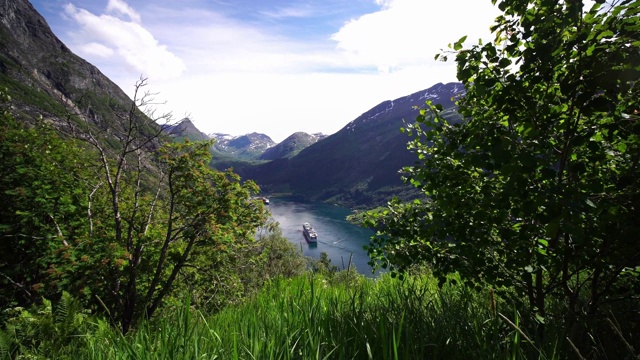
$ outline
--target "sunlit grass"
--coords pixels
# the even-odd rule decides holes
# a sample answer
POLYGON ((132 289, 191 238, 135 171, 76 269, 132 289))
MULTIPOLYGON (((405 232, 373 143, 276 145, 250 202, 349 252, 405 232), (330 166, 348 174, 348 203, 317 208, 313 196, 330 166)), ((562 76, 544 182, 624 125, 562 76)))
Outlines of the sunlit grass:
POLYGON ((402 281, 385 274, 375 280, 344 271, 339 276, 308 273, 292 279, 277 278, 267 283, 263 289, 243 304, 229 307, 216 314, 202 314, 187 300, 181 305, 167 305, 152 321, 145 321, 125 335, 104 320, 94 318, 83 311, 67 296, 64 302, 52 307, 50 302, 12 319, 11 325, 0 332, 0 359, 384 359, 556 359, 572 351, 561 329, 561 323, 550 322, 545 324, 545 341, 536 338, 536 321, 519 315, 523 310, 495 297, 490 289, 471 289, 454 277, 440 287, 428 272, 408 276, 402 281))
POLYGON ((518 320, 513 311, 505 309, 505 317, 513 320, 511 325, 493 311, 488 293, 472 291, 459 284, 450 284, 438 289, 435 280, 427 276, 412 276, 401 282, 386 275, 378 279, 365 279, 335 284, 318 275, 305 275, 289 280, 274 280, 251 300, 243 305, 229 308, 213 316, 194 311, 188 302, 183 307, 167 311, 153 321, 144 323, 125 337, 102 321, 93 324, 93 332, 83 337, 72 339, 77 345, 71 354, 56 354, 55 358, 110 359, 430 359, 487 359, 554 358, 538 351, 519 334, 522 330, 514 327, 518 320))

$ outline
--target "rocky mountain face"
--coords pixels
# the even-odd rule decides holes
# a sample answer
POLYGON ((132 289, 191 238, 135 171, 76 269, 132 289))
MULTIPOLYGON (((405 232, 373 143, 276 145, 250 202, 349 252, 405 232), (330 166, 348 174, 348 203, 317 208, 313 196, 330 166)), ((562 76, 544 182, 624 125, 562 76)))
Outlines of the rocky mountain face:
POLYGON ((327 136, 321 133, 311 134, 303 132, 296 132, 278 144, 266 150, 259 158, 261 160, 273 160, 285 158, 290 158, 296 155, 301 151, 311 145, 325 138, 327 136))
POLYGON ((253 132, 255 133, 252 133, 240 136, 232 136, 225 134, 213 134, 210 136, 216 140, 213 148, 214 154, 222 155, 225 158, 233 158, 241 160, 253 160, 257 159, 268 149, 276 145, 276 143, 267 135, 253 132))
POLYGON ((200 131, 193 123, 189 118, 185 118, 181 120, 181 121, 174 125, 168 125, 163 127, 163 131, 167 134, 173 138, 177 140, 188 139, 191 141, 205 141, 210 139, 208 135, 200 131))
MULTIPOLYGON (((284 191, 304 195, 313 200, 333 202, 352 207, 368 207, 383 204, 395 195, 411 197, 411 189, 402 184, 399 171, 402 167, 415 164, 417 157, 406 149, 409 137, 400 131, 405 122, 413 123, 419 110, 427 100, 442 104, 445 109, 455 107, 455 98, 463 93, 464 89, 461 83, 436 84, 428 89, 391 101, 383 102, 364 113, 336 133, 325 138, 306 148, 290 159, 280 159, 256 166, 236 167, 237 171, 244 177, 253 179, 267 191, 279 192, 284 191)), ((452 120, 456 121, 457 112, 451 111, 452 120)))
POLYGON ((7 88, 13 99, 12 104, 16 118, 28 121, 41 115, 47 120, 59 124, 70 115, 78 121, 83 121, 87 126, 108 129, 113 127, 120 121, 116 114, 129 109, 132 101, 119 87, 100 72, 97 68, 71 52, 53 33, 45 20, 27 0, 2 0, 0 4, 0 86, 7 88))

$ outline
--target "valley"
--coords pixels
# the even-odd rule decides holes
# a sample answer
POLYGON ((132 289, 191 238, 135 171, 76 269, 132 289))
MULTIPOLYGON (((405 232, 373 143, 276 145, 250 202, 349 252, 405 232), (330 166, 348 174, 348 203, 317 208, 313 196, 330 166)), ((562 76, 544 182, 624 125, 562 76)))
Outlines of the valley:
MULTIPOLYGON (((435 84, 429 88, 392 101, 385 101, 365 112, 336 133, 331 135, 295 133, 277 145, 266 135, 256 133, 237 137, 231 137, 220 134, 211 137, 217 141, 212 148, 213 157, 212 166, 220 170, 231 168, 244 178, 256 181, 264 192, 303 196, 309 200, 341 205, 353 209, 365 209, 384 205, 395 196, 407 200, 417 195, 411 188, 404 185, 401 179, 402 167, 414 165, 418 157, 407 149, 408 136, 400 130, 414 121, 421 107, 428 101, 441 104, 444 108, 443 116, 452 124, 461 120, 455 109, 455 99, 463 94, 463 88, 460 83, 435 84)), ((198 140, 202 133, 190 123, 180 136, 198 140)))

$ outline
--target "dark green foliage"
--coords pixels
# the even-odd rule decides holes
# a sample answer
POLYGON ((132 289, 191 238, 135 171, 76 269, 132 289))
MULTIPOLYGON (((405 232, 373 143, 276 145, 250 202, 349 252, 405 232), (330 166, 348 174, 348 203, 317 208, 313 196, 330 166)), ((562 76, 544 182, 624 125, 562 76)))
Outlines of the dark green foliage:
POLYGON ((266 214, 262 202, 249 199, 258 190, 253 182, 242 182, 235 173, 216 171, 209 168, 211 143, 168 143, 152 153, 161 144, 160 129, 152 120, 139 111, 146 104, 144 96, 134 101, 131 109, 123 109, 114 104, 108 104, 120 122, 98 122, 99 129, 75 126, 70 120, 67 131, 82 142, 60 138, 57 132, 40 121, 33 127, 14 121, 9 113, 3 112, 0 152, 2 174, 0 198, 6 205, 1 209, 0 236, 0 274, 2 307, 28 305, 43 296, 57 298, 63 290, 69 292, 91 310, 103 313, 126 332, 141 319, 150 318, 166 303, 182 302, 180 294, 207 295, 207 299, 195 304, 204 308, 207 303, 222 305, 238 301, 253 291, 262 275, 245 269, 253 263, 260 263, 261 249, 254 245, 254 230, 264 223, 266 214), (109 132, 99 132, 100 125, 108 126, 109 132))
MULTIPOLYGON (((452 125, 441 116, 442 107, 430 105, 407 130, 414 138, 408 147, 421 158, 421 164, 407 169, 407 180, 426 196, 412 204, 394 204, 386 212, 372 217, 369 223, 382 231, 369 248, 372 257, 399 271, 416 262, 429 262, 440 278, 458 271, 469 284, 489 284, 497 289, 514 289, 512 299, 526 306, 539 323, 536 341, 544 342, 544 324, 551 318, 562 318, 570 340, 585 357, 605 357, 598 345, 607 349, 607 356, 617 357, 618 351, 604 316, 626 319, 620 325, 625 336, 639 342, 637 322, 639 318, 640 262, 639 238, 640 122, 638 103, 640 72, 640 2, 624 1, 583 11, 581 1, 497 1, 503 13, 492 28, 497 41, 462 49, 464 38, 452 45, 458 67, 458 76, 468 92, 458 105, 466 122, 452 125)), ((560 343, 561 349, 570 349, 568 342, 560 343)))
POLYGON ((4 289, 0 294, 0 303, 10 305, 25 305, 58 291, 45 282, 45 274, 58 252, 84 235, 88 187, 87 178, 90 174, 90 166, 84 150, 73 142, 61 140, 50 126, 39 120, 33 127, 27 127, 16 122, 8 112, 2 110, 0 129, 0 202, 0 248, 0 283, 4 289))
POLYGON ((247 239, 243 242, 231 243, 213 249, 206 258, 200 259, 200 265, 188 267, 184 270, 175 286, 176 292, 183 295, 172 300, 173 306, 181 306, 186 294, 190 294, 191 302, 193 306, 204 312, 213 314, 231 305, 235 305, 242 302, 256 294, 265 284, 279 278, 290 278, 301 274, 307 270, 307 260, 302 254, 301 250, 284 238, 275 224, 271 224, 271 230, 259 234, 254 242, 247 239))
POLYGON ((332 264, 331 265, 331 260, 328 256, 326 252, 321 252, 320 258, 314 261, 313 266, 313 271, 327 277, 330 277, 338 271, 338 267, 332 264))
POLYGON ((279 228, 276 228, 263 235, 258 237, 258 250, 262 255, 262 266, 258 267, 263 276, 256 276, 256 278, 264 277, 266 281, 280 277, 291 278, 299 275, 305 272, 307 268, 307 261, 302 254, 302 250, 283 236, 279 228))
MULTIPOLYGON (((213 316, 195 311, 188 300, 162 316, 141 324, 139 328, 125 336, 116 331, 106 329, 103 322, 84 317, 84 336, 73 338, 63 337, 56 342, 61 344, 64 338, 75 346, 60 347, 54 342, 39 342, 40 346, 31 346, 29 337, 19 337, 21 345, 15 355, 34 356, 42 352, 53 358, 114 359, 172 359, 176 358, 267 359, 520 359, 554 359, 560 356, 554 346, 538 347, 530 342, 532 328, 521 322, 519 314, 486 291, 478 292, 458 284, 454 276, 439 289, 434 278, 427 273, 414 272, 402 282, 385 275, 379 279, 367 279, 354 283, 331 283, 322 276, 303 275, 292 279, 277 279, 271 282, 250 301, 238 306, 229 307, 213 316)), ((26 319, 33 320, 34 328, 49 321, 48 313, 38 314, 31 312, 26 319)), ((556 339, 564 335, 550 322, 548 334, 556 339)), ((632 356, 633 352, 626 351, 625 355, 632 356)), ((57 329, 56 334, 66 334, 57 329)))
POLYGON ((43 299, 42 304, 34 305, 28 310, 21 308, 6 310, 10 318, 5 323, 4 329, 0 329, 0 358, 16 358, 20 354, 24 355, 28 354, 38 359, 74 359, 70 354, 77 352, 76 347, 86 346, 83 337, 90 335, 93 327, 90 321, 89 314, 83 310, 79 302, 67 293, 63 292, 61 297, 54 307, 51 301, 43 299))

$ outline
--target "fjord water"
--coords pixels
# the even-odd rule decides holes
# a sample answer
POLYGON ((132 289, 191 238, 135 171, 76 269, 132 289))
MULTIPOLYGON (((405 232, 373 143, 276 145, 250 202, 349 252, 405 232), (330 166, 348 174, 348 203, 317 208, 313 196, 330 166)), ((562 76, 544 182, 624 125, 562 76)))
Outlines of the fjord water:
POLYGON ((273 217, 279 224, 283 234, 289 241, 302 249, 304 255, 318 259, 322 252, 326 252, 332 264, 342 269, 347 267, 351 257, 351 263, 361 273, 369 277, 375 276, 368 264, 369 258, 363 247, 368 244, 373 231, 351 224, 345 218, 352 213, 349 209, 318 202, 305 202, 291 198, 271 198, 268 207, 273 217), (318 234, 317 244, 307 242, 302 232, 302 226, 303 222, 309 222, 314 228, 318 234))

